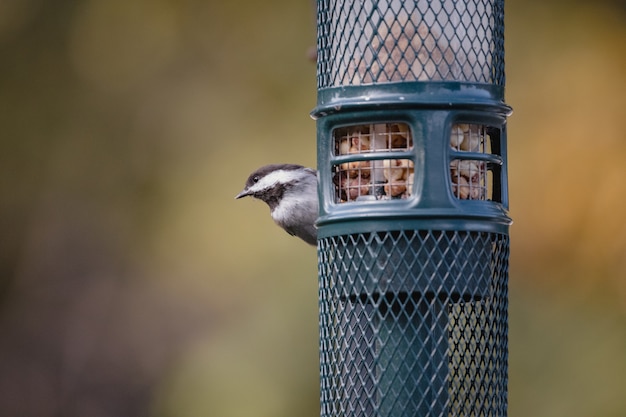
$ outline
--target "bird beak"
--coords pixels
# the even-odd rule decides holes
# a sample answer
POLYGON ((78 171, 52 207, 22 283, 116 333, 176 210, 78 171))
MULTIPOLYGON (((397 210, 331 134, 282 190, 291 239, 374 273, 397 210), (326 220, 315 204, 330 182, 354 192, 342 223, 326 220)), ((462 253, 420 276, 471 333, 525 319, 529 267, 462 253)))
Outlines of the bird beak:
POLYGON ((248 189, 247 188, 235 196, 235 199, 239 199, 246 196, 250 195, 250 193, 248 189))

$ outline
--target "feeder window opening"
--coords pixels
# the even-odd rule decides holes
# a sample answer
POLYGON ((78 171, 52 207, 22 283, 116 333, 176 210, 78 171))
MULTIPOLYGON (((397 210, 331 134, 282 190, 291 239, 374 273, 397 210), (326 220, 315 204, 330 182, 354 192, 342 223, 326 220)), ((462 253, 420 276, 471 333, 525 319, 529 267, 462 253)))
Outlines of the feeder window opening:
POLYGON ((409 126, 403 123, 378 123, 357 125, 335 129, 333 133, 334 147, 333 180, 335 193, 335 203, 343 203, 359 201, 369 201, 399 199, 407 199, 413 195, 414 175, 414 163, 410 152, 413 148, 413 140, 409 126))
POLYGON ((468 124, 461 123, 452 125, 450 137, 451 157, 449 168, 451 189, 454 196, 461 200, 495 200, 494 187, 499 184, 494 184, 495 177, 494 171, 499 171, 502 161, 501 157, 492 152, 492 141, 499 140, 499 129, 477 124, 468 124))

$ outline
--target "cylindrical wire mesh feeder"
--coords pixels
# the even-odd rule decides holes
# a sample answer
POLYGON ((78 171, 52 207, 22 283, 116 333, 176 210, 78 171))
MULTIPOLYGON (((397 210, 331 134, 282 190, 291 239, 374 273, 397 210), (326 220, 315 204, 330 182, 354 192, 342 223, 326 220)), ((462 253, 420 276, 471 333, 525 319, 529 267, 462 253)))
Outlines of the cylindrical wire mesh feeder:
POLYGON ((318 221, 318 246, 320 297, 321 416, 505 416, 507 408, 507 297, 509 234, 506 144, 506 119, 511 110, 504 102, 503 0, 420 0, 414 1, 318 0, 318 105, 313 113, 318 125, 318 165, 320 185, 320 217, 318 221))

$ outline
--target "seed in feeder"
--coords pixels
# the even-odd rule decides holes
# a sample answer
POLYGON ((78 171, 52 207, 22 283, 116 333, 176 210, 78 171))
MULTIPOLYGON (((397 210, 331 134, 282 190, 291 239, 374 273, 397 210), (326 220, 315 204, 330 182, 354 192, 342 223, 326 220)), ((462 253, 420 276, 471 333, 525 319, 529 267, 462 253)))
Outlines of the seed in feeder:
POLYGON ((463 199, 469 199, 470 195, 470 187, 468 181, 463 177, 453 177, 453 183, 452 188, 453 192, 458 198, 463 199))
POLYGON ((413 162, 409 160, 405 159, 392 159, 388 160, 383 160, 383 165, 384 167, 383 174, 385 178, 388 182, 396 181, 402 179, 407 179, 409 172, 409 170, 413 170, 413 162))
POLYGON ((481 134, 481 127, 478 125, 459 125, 465 127, 463 128, 464 134, 464 139, 460 145, 460 149, 465 151, 474 152, 479 152, 483 140, 483 136, 481 134))
POLYGON ((384 187, 385 194, 392 197, 401 196, 407 189, 407 180, 413 172, 414 166, 412 161, 407 159, 392 159, 388 160, 383 160, 383 168, 384 166, 383 175, 387 181, 384 187))
POLYGON ((461 176, 452 177, 452 189, 454 194, 460 199, 481 199, 481 187, 477 184, 473 184, 468 181, 465 177, 461 176))
POLYGON ((349 200, 354 200, 361 195, 365 195, 369 194, 370 188, 370 183, 369 179, 359 178, 352 179, 348 178, 346 184, 346 186, 349 200))
POLYGON ((459 149, 464 139, 464 133, 462 127, 461 129, 461 125, 456 124, 452 126, 450 139, 450 143, 451 147, 455 149, 459 149))
POLYGON ((384 184, 384 189, 385 193, 387 196, 396 197, 404 193, 407 189, 406 181, 402 180, 398 181, 384 184))
POLYGON ((458 177, 462 177, 466 178, 470 182, 478 182, 480 173, 483 171, 484 163, 479 161, 471 160, 453 160, 450 164, 450 171, 452 178, 458 177))
POLYGON ((368 136, 363 136, 359 133, 358 135, 351 137, 351 142, 352 146, 349 153, 360 153, 370 149, 370 142, 368 136))
POLYGON ((406 182, 406 186, 407 190, 406 191, 407 197, 410 197, 413 193, 414 175, 414 174, 412 171, 408 176, 406 182))
POLYGON ((347 170, 349 178, 355 178, 359 176, 363 178, 369 178, 370 174, 370 161, 354 161, 346 164, 341 165, 347 165, 347 170))
POLYGON ((371 186, 369 178, 350 178, 344 173, 335 176, 334 182, 339 187, 341 200, 346 201, 351 201, 360 196, 369 194, 371 186))
POLYGON ((339 154, 342 155, 349 154, 350 152, 351 143, 349 138, 344 138, 340 140, 339 150, 339 154))
POLYGON ((394 123, 389 126, 390 131, 388 149, 406 149, 408 144, 408 130, 406 130, 406 125, 394 123))
POLYGON ((358 128, 348 133, 340 139, 339 144, 338 154, 342 155, 358 153, 362 153, 362 151, 369 150, 370 146, 369 141, 369 129, 365 126, 358 126, 358 128))

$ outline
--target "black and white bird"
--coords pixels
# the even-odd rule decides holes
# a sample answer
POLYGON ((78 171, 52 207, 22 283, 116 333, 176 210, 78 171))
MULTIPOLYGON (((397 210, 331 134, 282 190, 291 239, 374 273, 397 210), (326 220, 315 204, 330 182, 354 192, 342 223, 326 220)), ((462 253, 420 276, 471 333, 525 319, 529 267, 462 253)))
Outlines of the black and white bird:
POLYGON ((317 245, 317 230, 315 225, 319 212, 318 206, 317 171, 300 165, 292 164, 272 164, 261 167, 248 176, 244 189, 234 198, 238 199, 246 196, 250 196, 263 201, 268 204, 273 220, 289 234, 300 238, 311 245, 317 245))

